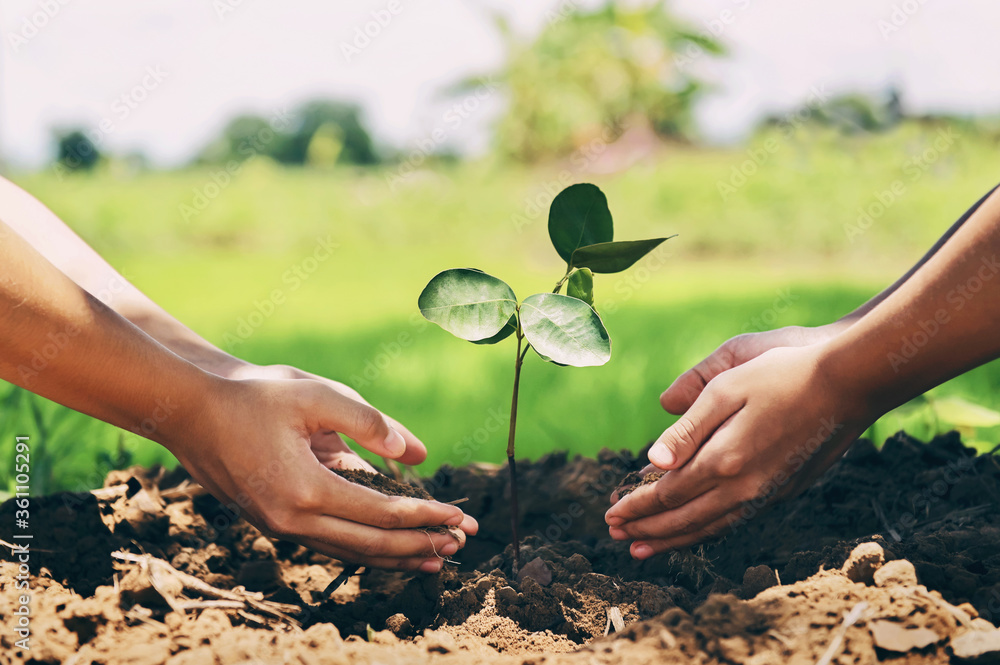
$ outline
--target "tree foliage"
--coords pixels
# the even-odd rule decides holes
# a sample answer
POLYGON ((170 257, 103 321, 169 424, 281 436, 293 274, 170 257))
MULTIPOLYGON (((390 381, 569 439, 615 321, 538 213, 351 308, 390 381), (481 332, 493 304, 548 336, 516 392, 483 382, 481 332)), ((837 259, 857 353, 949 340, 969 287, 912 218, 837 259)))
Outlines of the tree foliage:
POLYGON ((510 104, 497 129, 496 140, 501 153, 519 160, 531 162, 567 155, 586 142, 628 124, 636 117, 644 118, 659 136, 687 139, 693 135, 692 108, 704 87, 683 62, 723 52, 720 45, 709 37, 696 33, 673 16, 662 0, 651 5, 623 7, 613 2, 589 11, 572 7, 550 17, 550 21, 534 41, 523 44, 502 23, 498 24, 507 39, 509 53, 506 68, 496 77, 505 85, 510 104))
POLYGON ((72 130, 57 135, 57 162, 60 167, 69 171, 88 171, 93 169, 100 160, 101 154, 98 148, 82 130, 72 130))
POLYGON ((268 118, 251 114, 242 115, 232 119, 223 130, 219 138, 202 151, 197 162, 222 164, 233 160, 241 162, 253 156, 264 155, 282 164, 327 166, 338 164, 370 165, 379 161, 370 135, 364 124, 361 109, 356 105, 324 100, 315 100, 304 104, 287 114, 268 118))

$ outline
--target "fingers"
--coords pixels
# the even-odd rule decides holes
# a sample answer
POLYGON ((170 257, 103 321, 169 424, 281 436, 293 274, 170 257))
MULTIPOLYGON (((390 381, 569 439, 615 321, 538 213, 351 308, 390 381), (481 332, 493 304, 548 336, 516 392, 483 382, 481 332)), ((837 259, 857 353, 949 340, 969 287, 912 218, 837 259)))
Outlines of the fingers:
POLYGON ((649 461, 654 465, 665 470, 678 468, 686 464, 719 427, 742 408, 744 401, 730 398, 726 390, 708 387, 682 417, 667 429, 652 446, 648 454, 649 461))
POLYGON ((608 510, 605 516, 607 524, 612 527, 620 527, 625 524, 652 515, 675 509, 695 499, 714 487, 716 482, 715 478, 686 469, 681 471, 669 471, 655 483, 644 485, 622 499, 608 510))
POLYGON ((303 518, 297 528, 301 538, 307 538, 326 545, 326 549, 338 558, 345 558, 357 562, 370 562, 376 559, 447 557, 455 554, 464 544, 464 532, 454 535, 450 532, 432 529, 420 530, 402 529, 389 531, 329 516, 316 515, 303 518))
POLYGON ((665 538, 640 540, 633 542, 630 548, 630 552, 634 559, 644 560, 663 552, 684 548, 724 534, 739 524, 739 518, 735 512, 726 515, 704 526, 697 531, 665 538))
MULTIPOLYGON (((629 487, 635 487, 635 483, 630 485, 621 487, 621 489, 617 489, 613 491, 609 498, 611 504, 613 505, 622 499, 621 491, 629 487)), ((649 464, 637 473, 643 478, 650 473, 660 471, 660 469, 651 464, 649 464)))
MULTIPOLYGON (((400 433, 406 445, 404 453, 395 459, 402 464, 415 465, 422 463, 427 458, 427 450, 425 445, 407 428, 398 421, 390 416, 383 414, 383 416, 396 431, 400 433)), ((308 375, 330 386, 337 392, 342 395, 368 406, 372 406, 360 393, 346 385, 330 381, 314 375, 308 375)))
POLYGON ((471 516, 465 514, 463 521, 458 526, 465 534, 473 536, 477 534, 479 529, 479 523, 471 516))
POLYGON ((420 464, 426 460, 428 452, 426 446, 407 428, 398 421, 390 416, 385 416, 393 428, 401 434, 406 444, 406 450, 396 461, 408 465, 416 465, 420 464))
POLYGON ((731 350, 731 344, 727 341, 707 357, 692 368, 680 376, 661 394, 660 401, 662 406, 667 412, 677 415, 683 414, 695 403, 708 383, 719 374, 731 368, 736 364, 734 356, 731 350))
POLYGON ((435 573, 441 570, 446 558, 453 556, 440 553, 436 555, 432 552, 422 555, 406 557, 368 557, 332 546, 327 543, 309 538, 300 538, 296 541, 311 549, 336 559, 343 561, 365 565, 367 567, 403 570, 417 570, 427 573, 435 573))
POLYGON ((323 467, 318 467, 322 472, 309 484, 313 489, 307 492, 304 508, 328 515, 342 518, 382 529, 408 529, 432 526, 467 526, 476 530, 478 525, 472 526, 458 507, 442 503, 407 497, 388 496, 376 491, 351 482, 331 473, 323 467))
POLYGON ((365 460, 356 454, 336 432, 317 432, 311 435, 311 448, 318 461, 324 466, 331 469, 352 469, 376 472, 375 468, 365 460))
POLYGON ((738 506, 738 502, 733 506, 730 494, 717 487, 676 508, 651 515, 610 528, 609 533, 614 540, 635 540, 668 539, 699 533, 704 527, 714 522, 738 506))
POLYGON ((349 436, 364 448, 383 457, 394 459, 398 458, 406 452, 407 445, 402 435, 390 425, 388 419, 375 408, 340 393, 321 382, 315 382, 311 401, 305 415, 311 431, 336 431, 349 436))

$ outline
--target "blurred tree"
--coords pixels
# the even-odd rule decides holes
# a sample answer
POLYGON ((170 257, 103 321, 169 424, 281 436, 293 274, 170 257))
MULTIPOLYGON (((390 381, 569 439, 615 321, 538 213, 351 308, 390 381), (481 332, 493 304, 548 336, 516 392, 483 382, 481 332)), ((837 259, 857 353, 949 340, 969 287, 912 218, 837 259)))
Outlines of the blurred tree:
MULTIPOLYGON (((505 69, 495 78, 505 86, 510 104, 497 129, 496 139, 500 152, 521 161, 535 161, 566 155, 596 136, 605 135, 607 128, 618 129, 636 117, 643 118, 658 136, 686 139, 693 137, 692 106, 705 86, 686 69, 696 59, 723 53, 722 46, 709 35, 696 33, 671 14, 663 0, 651 4, 625 7, 612 2, 589 12, 564 2, 561 11, 550 16, 548 25, 532 43, 524 43, 515 38, 502 18, 495 20, 508 45, 509 55, 505 69)), ((466 89, 482 80, 464 83, 466 89)))
POLYGON ((327 165, 334 163, 373 164, 378 161, 371 138, 362 121, 360 109, 355 105, 319 100, 306 103, 279 120, 253 115, 238 116, 228 123, 219 138, 202 151, 196 161, 204 163, 225 163, 231 160, 241 162, 255 155, 263 155, 281 163, 297 165, 312 163, 327 165))
POLYGON ((202 151, 195 161, 201 163, 223 164, 233 160, 241 162, 257 155, 271 155, 275 149, 274 143, 286 141, 287 137, 279 134, 268 120, 260 116, 249 114, 235 117, 227 123, 220 136, 202 151))
POLYGON ((337 160, 342 163, 368 165, 378 161, 373 148, 371 137, 362 122, 360 109, 357 105, 319 100, 307 102, 291 114, 296 122, 287 142, 283 143, 273 156, 282 163, 303 164, 307 162, 310 145, 317 133, 323 130, 327 137, 338 136, 341 146, 337 160))
POLYGON ((899 124, 906 116, 903 106, 901 91, 894 86, 887 89, 883 95, 875 96, 859 93, 842 94, 825 100, 814 99, 788 114, 767 116, 762 124, 766 126, 809 124, 831 127, 845 134, 871 133, 887 130, 899 124))
POLYGON ((71 130, 58 133, 56 138, 57 142, 57 164, 62 169, 70 171, 89 171, 97 164, 101 157, 99 150, 82 130, 71 130))
POLYGON ((308 145, 306 157, 306 162, 311 166, 324 168, 335 165, 343 152, 344 144, 340 127, 331 123, 325 123, 312 136, 308 145))

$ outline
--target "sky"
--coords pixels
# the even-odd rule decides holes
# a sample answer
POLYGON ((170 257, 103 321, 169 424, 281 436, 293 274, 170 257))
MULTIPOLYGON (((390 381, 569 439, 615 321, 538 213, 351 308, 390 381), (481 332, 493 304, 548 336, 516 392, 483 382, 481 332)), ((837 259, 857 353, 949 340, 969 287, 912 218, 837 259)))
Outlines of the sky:
MULTIPOLYGON (((231 116, 248 111, 276 117, 303 101, 319 97, 355 101, 361 105, 376 138, 403 149, 431 140, 471 154, 486 148, 491 124, 504 107, 502 91, 484 90, 468 103, 460 122, 443 122, 454 102, 443 91, 462 78, 496 71, 504 61, 504 44, 491 23, 490 11, 501 11, 525 39, 538 32, 560 8, 593 6, 597 0, 366 0, 362 1, 268 0, 106 0, 95 4, 76 0, 3 0, 0 6, 0 157, 19 167, 36 167, 52 157, 54 127, 84 127, 104 149, 120 153, 140 150, 160 166, 182 165, 215 136, 231 116)), ((1000 41, 994 34, 1000 22, 1000 4, 993 0, 841 0, 833 4, 783 0, 676 0, 670 5, 699 31, 714 34, 731 52, 723 61, 693 54, 682 65, 713 83, 713 90, 698 108, 699 129, 712 142, 738 142, 764 113, 780 113, 820 96, 849 91, 881 92, 892 84, 901 89, 908 112, 1000 113, 1000 41)))

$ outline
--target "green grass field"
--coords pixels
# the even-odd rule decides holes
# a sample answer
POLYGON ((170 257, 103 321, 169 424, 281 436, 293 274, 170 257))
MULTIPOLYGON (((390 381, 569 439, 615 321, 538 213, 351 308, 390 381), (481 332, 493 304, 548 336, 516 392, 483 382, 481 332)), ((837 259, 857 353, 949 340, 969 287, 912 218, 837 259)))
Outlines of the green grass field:
MULTIPOLYGON (((292 364, 351 384, 422 437, 431 449, 428 472, 440 464, 502 460, 514 352, 511 344, 484 347, 461 343, 417 315, 416 296, 430 277, 446 267, 475 266, 506 279, 521 297, 550 288, 562 269, 548 242, 545 218, 550 197, 568 182, 593 181, 607 193, 620 239, 680 233, 631 272, 597 278, 597 303, 615 343, 612 361, 602 368, 558 368, 533 358, 523 369, 518 454, 533 458, 557 448, 591 455, 603 447, 640 448, 673 420, 659 409, 657 397, 675 376, 735 333, 784 325, 825 323, 851 310, 905 270, 964 209, 994 184, 995 143, 959 132, 947 142, 934 130, 908 126, 884 135, 851 140, 827 135, 757 137, 747 150, 665 149, 655 160, 611 177, 578 172, 579 160, 532 170, 486 161, 414 173, 390 188, 391 171, 306 171, 282 169, 260 161, 249 163, 224 187, 216 186, 211 170, 125 175, 109 171, 60 179, 48 172, 14 178, 56 211, 138 286, 206 338, 254 362, 292 364), (859 207, 876 210, 880 195, 885 203, 866 228, 856 227, 859 207), (337 245, 330 260, 313 261, 313 250, 321 243, 337 245), (733 187, 720 195, 720 181, 733 187)), ((35 492, 92 487, 116 465, 170 460, 157 446, 3 385, 0 453, 12 448, 14 432, 34 434, 35 492)), ((935 394, 955 394, 987 407, 1000 408, 1000 370, 991 364, 939 388, 935 394)), ((902 425, 923 437, 948 423, 927 424, 923 415, 894 415, 880 421, 874 436, 883 437, 902 425)), ((994 441, 1000 429, 975 431, 977 440, 994 441)))

